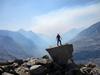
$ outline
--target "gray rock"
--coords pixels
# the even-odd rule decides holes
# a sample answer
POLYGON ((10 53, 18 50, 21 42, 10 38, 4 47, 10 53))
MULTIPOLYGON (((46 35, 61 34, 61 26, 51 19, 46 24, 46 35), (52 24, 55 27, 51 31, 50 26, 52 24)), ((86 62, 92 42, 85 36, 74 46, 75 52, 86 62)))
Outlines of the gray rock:
POLYGON ((3 71, 4 72, 1 66, 0 69, 0 75, 2 75, 3 71))
POLYGON ((21 66, 15 69, 15 71, 20 75, 31 75, 29 73, 29 69, 27 67, 21 66))
POLYGON ((10 73, 5 72, 1 75, 15 75, 10 73))
POLYGON ((47 71, 46 67, 39 65, 35 65, 31 67, 30 70, 30 75, 46 75, 46 69, 47 71))

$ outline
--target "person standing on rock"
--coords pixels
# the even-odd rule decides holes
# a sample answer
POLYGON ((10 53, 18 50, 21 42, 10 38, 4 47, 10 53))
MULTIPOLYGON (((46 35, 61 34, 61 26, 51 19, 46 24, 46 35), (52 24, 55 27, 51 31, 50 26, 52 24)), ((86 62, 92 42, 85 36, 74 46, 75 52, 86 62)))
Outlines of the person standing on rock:
POLYGON ((56 37, 57 41, 57 45, 58 47, 60 43, 60 47, 62 45, 61 41, 61 37, 58 33, 56 37))

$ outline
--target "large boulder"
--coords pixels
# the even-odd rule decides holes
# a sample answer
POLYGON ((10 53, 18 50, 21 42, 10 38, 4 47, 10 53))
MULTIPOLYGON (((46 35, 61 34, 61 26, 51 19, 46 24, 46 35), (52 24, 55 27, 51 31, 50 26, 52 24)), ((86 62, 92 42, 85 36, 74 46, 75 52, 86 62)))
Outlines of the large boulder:
POLYGON ((58 64, 65 64, 66 65, 67 64, 69 59, 72 59, 73 47, 73 45, 71 44, 68 44, 64 45, 56 47, 46 49, 52 58, 54 62, 56 62, 58 64))

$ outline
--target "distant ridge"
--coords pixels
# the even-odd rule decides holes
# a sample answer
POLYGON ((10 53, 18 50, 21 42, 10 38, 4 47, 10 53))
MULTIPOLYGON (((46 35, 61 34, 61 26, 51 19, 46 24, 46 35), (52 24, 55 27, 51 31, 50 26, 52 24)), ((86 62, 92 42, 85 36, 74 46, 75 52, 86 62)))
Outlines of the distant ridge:
MULTIPOLYGON (((100 58, 100 22, 98 22, 94 24, 88 28, 79 33, 72 41, 71 39, 71 43, 73 43, 75 51, 75 59, 80 60, 85 60, 96 59, 100 58)), ((99 60, 98 62, 100 62, 99 60)))
POLYGON ((44 40, 34 33, 30 31, 23 31, 25 30, 15 31, 1 30, 0 31, 0 61, 12 60, 17 58, 21 58, 19 59, 23 58, 32 57, 36 57, 40 56, 41 52, 44 52, 41 47, 42 47, 43 43, 42 45, 41 43, 43 40, 45 44, 46 44, 44 40))

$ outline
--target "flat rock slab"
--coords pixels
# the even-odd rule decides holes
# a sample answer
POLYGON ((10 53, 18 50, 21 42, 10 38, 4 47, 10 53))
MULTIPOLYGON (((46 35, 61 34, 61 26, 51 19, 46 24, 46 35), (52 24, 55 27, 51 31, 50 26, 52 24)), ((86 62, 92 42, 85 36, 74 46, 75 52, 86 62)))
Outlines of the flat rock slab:
POLYGON ((52 58, 54 62, 58 63, 59 64, 67 64, 69 58, 70 60, 72 57, 73 49, 73 45, 71 44, 67 44, 65 45, 64 45, 56 47, 46 49, 52 58))

